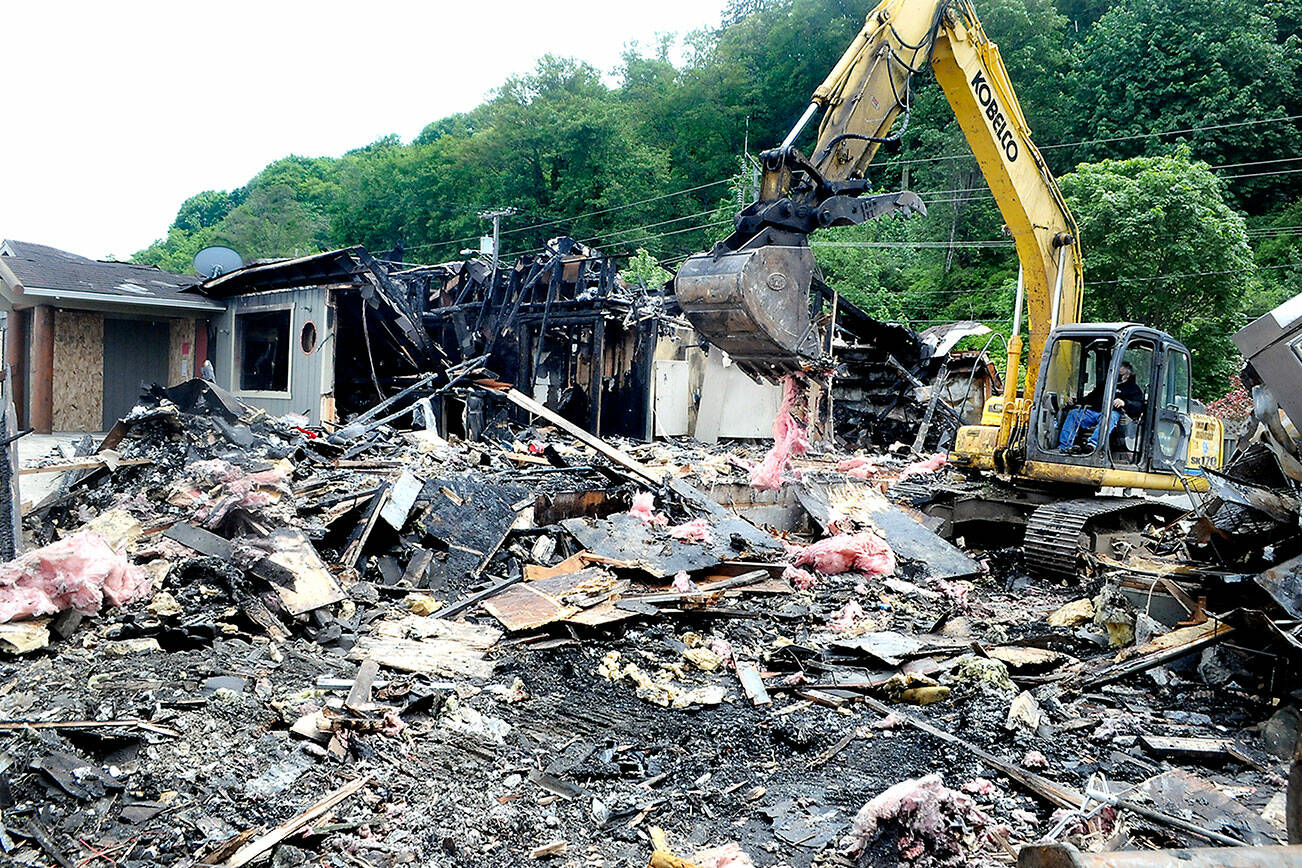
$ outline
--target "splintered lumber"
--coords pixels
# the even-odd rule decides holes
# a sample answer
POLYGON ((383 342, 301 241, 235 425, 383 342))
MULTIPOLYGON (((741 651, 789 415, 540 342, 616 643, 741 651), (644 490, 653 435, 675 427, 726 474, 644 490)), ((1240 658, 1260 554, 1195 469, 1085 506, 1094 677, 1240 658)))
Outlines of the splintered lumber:
POLYGON ((239 868, 248 864, 352 795, 373 780, 374 774, 368 774, 342 786, 315 803, 309 808, 269 832, 258 837, 243 846, 222 863, 227 868, 239 868))
POLYGON ((503 632, 491 627, 444 620, 436 617, 407 616, 399 619, 381 621, 376 624, 374 633, 360 637, 347 658, 354 660, 371 659, 391 669, 450 677, 489 678, 495 665, 485 658, 487 650, 501 638, 503 632))
POLYGON ((20 475, 29 475, 47 473, 60 473, 69 471, 95 469, 102 467, 108 467, 112 469, 123 466, 138 466, 155 463, 155 459, 121 459, 111 462, 102 458, 97 460, 88 460, 36 467, 23 468, 19 471, 20 475))
MULTIPOLYGON (((518 391, 513 388, 499 393, 518 406, 532 414, 540 417, 568 433, 606 457, 650 483, 659 484, 661 476, 640 463, 627 454, 518 391)), ((480 386, 486 391, 493 392, 499 391, 480 386)))
POLYGON ((1235 629, 1221 620, 1210 620, 1201 624, 1171 631, 1158 637, 1147 645, 1130 650, 1129 659, 1103 669, 1081 685, 1083 690, 1104 685, 1128 676, 1151 669, 1199 650, 1221 641, 1235 629))

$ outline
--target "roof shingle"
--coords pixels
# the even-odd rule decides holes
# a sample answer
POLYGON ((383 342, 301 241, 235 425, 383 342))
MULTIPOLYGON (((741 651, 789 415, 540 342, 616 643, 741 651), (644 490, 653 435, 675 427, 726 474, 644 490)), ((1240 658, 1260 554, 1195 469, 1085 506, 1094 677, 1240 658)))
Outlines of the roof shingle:
POLYGON ((72 294, 95 294, 121 297, 124 302, 159 300, 193 301, 194 295, 181 294, 182 290, 203 281, 199 275, 177 275, 154 267, 130 263, 98 261, 44 245, 5 239, 4 245, 13 255, 4 255, 4 263, 25 286, 72 294))

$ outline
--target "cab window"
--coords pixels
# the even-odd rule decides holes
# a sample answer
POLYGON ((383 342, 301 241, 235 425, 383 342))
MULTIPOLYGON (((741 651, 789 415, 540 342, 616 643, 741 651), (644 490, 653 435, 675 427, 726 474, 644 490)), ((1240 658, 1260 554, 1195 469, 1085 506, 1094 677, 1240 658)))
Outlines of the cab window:
POLYGON ((1042 374, 1044 397, 1040 404, 1036 436, 1040 449, 1055 452, 1058 446, 1058 435, 1070 405, 1082 403, 1085 397, 1098 388, 1107 376, 1116 343, 1112 338, 1092 338, 1088 339, 1060 338, 1054 342, 1046 369, 1042 374))
POLYGON ((1190 367, 1188 355, 1181 351, 1173 348, 1168 350, 1167 359, 1168 366, 1163 399, 1163 405, 1169 409, 1173 409, 1185 414, 1190 414, 1190 367))

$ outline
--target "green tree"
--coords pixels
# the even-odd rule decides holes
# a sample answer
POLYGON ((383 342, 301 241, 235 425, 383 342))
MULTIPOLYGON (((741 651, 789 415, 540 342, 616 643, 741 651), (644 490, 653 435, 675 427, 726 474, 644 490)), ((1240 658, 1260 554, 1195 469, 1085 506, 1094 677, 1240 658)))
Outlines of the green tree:
POLYGON ((625 268, 619 271, 619 277, 630 285, 645 287, 654 290, 661 286, 673 276, 661 267, 655 257, 646 248, 639 248, 629 260, 625 268))
POLYGON ((1193 356, 1195 392, 1206 400, 1223 395, 1240 363, 1230 336, 1241 326, 1245 301, 1257 292, 1253 261, 1244 218, 1227 205, 1224 185, 1203 162, 1192 162, 1186 150, 1174 156, 1142 157, 1083 165, 1060 182, 1080 225, 1086 284, 1085 310, 1088 321, 1139 321, 1167 331, 1185 343, 1193 356))
POLYGON ((326 219, 298 200, 293 189, 287 183, 255 188, 243 203, 232 210, 213 231, 215 241, 236 249, 247 261, 251 259, 301 255, 316 252, 326 246, 328 224, 326 219))
POLYGON ((1302 189, 1302 174, 1272 175, 1270 160, 1302 153, 1302 127, 1289 118, 1302 113, 1302 41, 1297 33, 1297 0, 1120 0, 1098 19, 1078 55, 1074 119, 1077 139, 1100 140, 1073 153, 1076 159, 1126 156, 1166 152, 1177 139, 1146 135, 1158 131, 1210 128, 1180 135, 1196 158, 1227 168, 1227 177, 1240 177, 1229 189, 1233 203, 1253 211, 1271 210, 1293 200, 1302 189))

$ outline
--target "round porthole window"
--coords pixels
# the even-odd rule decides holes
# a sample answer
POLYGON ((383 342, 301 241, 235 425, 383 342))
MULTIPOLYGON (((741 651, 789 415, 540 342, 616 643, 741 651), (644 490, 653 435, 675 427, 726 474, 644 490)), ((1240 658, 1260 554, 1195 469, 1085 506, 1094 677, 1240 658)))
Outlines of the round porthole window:
POLYGON ((301 347, 304 354, 311 354, 315 348, 318 340, 316 325, 310 321, 304 324, 301 333, 301 347))

